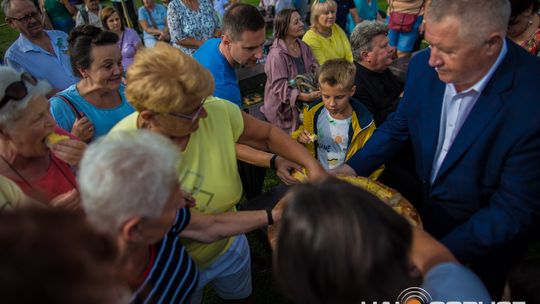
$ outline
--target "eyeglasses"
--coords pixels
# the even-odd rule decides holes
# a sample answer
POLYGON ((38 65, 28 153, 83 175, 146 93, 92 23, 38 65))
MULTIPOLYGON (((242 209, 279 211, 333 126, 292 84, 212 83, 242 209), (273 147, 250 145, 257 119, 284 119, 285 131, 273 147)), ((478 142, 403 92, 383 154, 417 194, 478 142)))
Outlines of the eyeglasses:
POLYGON ((14 82, 7 86, 4 92, 4 96, 0 102, 0 109, 4 107, 10 100, 19 101, 23 99, 27 96, 28 92, 27 85, 26 87, 25 81, 35 86, 37 83, 37 79, 31 75, 27 73, 21 73, 21 80, 14 82))
POLYGON ((12 17, 7 16, 8 19, 11 19, 16 20, 23 23, 27 23, 32 19, 38 19, 39 15, 40 17, 40 12, 36 11, 34 11, 20 18, 12 17))
POLYGON ((191 121, 191 123, 194 123, 200 115, 200 114, 202 111, 204 103, 206 99, 207 98, 204 98, 199 106, 194 112, 192 115, 189 115, 174 113, 169 112, 165 114, 170 115, 178 118, 185 119, 191 121))

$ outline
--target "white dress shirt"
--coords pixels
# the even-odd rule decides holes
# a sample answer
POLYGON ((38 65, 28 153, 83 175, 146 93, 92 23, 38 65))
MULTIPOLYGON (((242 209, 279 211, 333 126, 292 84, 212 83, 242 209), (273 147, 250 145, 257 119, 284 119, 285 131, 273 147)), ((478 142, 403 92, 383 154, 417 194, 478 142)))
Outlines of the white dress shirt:
POLYGON ((503 39, 503 45, 496 61, 484 77, 470 88, 458 93, 455 88, 454 84, 450 83, 446 84, 443 100, 437 148, 434 156, 430 180, 432 184, 442 164, 456 137, 483 90, 502 61, 508 50, 506 41, 503 39))

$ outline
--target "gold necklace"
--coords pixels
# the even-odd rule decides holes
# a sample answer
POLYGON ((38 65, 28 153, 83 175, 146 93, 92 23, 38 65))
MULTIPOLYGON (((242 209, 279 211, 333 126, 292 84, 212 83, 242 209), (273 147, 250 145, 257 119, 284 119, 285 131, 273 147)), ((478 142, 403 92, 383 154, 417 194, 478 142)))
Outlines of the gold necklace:
POLYGON ((290 51, 295 53, 299 52, 299 48, 295 40, 294 44, 290 45, 288 45, 289 52, 290 51))
POLYGON ((327 30, 317 29, 317 32, 322 36, 326 38, 329 38, 331 36, 332 32, 331 28, 327 30))

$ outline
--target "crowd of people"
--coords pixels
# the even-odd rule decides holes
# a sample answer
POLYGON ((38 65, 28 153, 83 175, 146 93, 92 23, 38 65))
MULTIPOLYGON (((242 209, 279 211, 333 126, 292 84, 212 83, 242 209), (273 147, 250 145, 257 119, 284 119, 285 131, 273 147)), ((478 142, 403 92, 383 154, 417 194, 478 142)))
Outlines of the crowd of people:
POLYGON ((96 0, 85 0, 82 5, 66 0, 3 0, 2 5, 7 24, 21 34, 7 50, 0 71, 0 239, 3 251, 0 297, 13 302, 150 303, 202 303, 205 287, 210 286, 221 299, 231 303, 254 303, 250 249, 245 233, 280 223, 273 258, 274 275, 283 293, 295 303, 352 303, 395 300, 406 288, 420 288, 437 301, 483 301, 506 299, 536 301, 539 286, 524 283, 522 272, 534 278, 539 259, 524 259, 540 225, 540 108, 533 92, 540 81, 533 76, 540 67, 540 1, 534 0, 389 0, 387 12, 380 11, 375 0, 313 0, 308 21, 303 1, 261 2, 262 8, 234 1, 174 0, 165 5, 148 0, 137 10, 131 1, 113 1, 113 6, 103 6, 96 0), (422 219, 423 227, 412 227, 406 220, 367 191, 330 176, 364 176, 393 187, 412 202, 422 219), (244 102, 236 70, 264 65, 266 81, 260 119, 250 115, 244 102), (261 189, 267 168, 274 169, 282 184, 265 194, 261 189), (268 20, 273 20, 273 41, 267 41, 268 20), (299 184, 297 172, 304 172, 309 183, 299 184), (430 48, 419 49, 422 37, 430 48), (38 290, 39 301, 27 288, 38 290))

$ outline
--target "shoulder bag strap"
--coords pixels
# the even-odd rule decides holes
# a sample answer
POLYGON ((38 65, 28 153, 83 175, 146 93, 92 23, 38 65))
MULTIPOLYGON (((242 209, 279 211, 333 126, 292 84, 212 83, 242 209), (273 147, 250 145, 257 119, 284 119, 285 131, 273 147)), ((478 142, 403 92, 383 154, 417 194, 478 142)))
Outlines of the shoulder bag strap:
POLYGON ((148 14, 152 24, 152 27, 157 30, 158 30, 158 28, 153 18, 153 16, 152 16, 150 11, 144 6, 144 8, 148 14))
POLYGON ((89 24, 89 14, 87 10, 86 6, 82 8, 79 11, 81 15, 81 16, 83 19, 84 25, 89 24))
POLYGON ((58 97, 60 98, 71 108, 77 119, 80 119, 85 116, 84 114, 77 110, 70 99, 62 95, 57 94, 52 97, 58 97))

